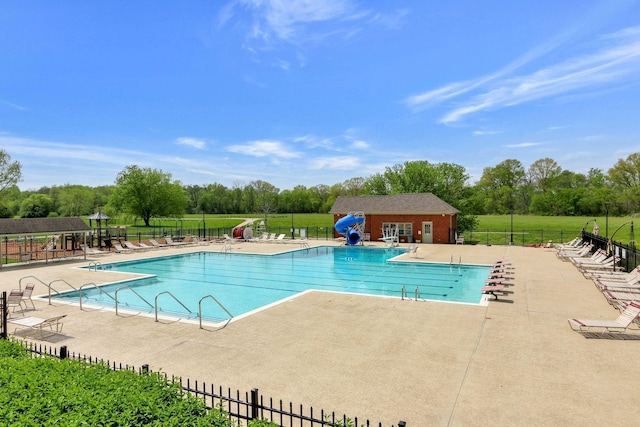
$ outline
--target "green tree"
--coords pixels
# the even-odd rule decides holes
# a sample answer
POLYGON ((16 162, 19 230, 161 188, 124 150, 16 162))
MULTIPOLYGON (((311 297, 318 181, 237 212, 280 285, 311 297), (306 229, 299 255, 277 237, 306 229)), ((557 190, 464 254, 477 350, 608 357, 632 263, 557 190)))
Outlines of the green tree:
POLYGON ((92 189, 90 187, 78 185, 68 185, 58 188, 56 211, 62 216, 73 216, 90 215, 94 207, 94 198, 92 189))
POLYGON ((528 170, 528 176, 530 184, 532 185, 535 191, 541 191, 543 193, 553 186, 554 180, 559 176, 563 169, 551 158, 544 158, 535 161, 530 166, 528 170))
POLYGON ((4 150, 0 148, 0 193, 7 188, 15 185, 22 180, 21 165, 18 161, 11 162, 11 156, 4 150))
POLYGON ((524 184, 525 173, 524 168, 521 162, 515 159, 508 159, 493 167, 487 167, 483 170, 483 174, 478 183, 478 188, 486 194, 485 208, 487 213, 491 213, 506 214, 512 212, 516 206, 516 192, 519 187, 524 184))
POLYGON ((21 202, 19 212, 19 216, 23 218, 38 218, 47 217, 52 212, 53 202, 51 198, 47 195, 34 193, 21 202))
POLYGON ((159 170, 148 168, 142 169, 132 164, 119 173, 115 181, 116 186, 111 197, 109 204, 115 211, 123 211, 142 219, 146 226, 150 226, 150 219, 156 216, 160 217, 167 216, 181 216, 184 212, 187 200, 184 190, 180 182, 171 180, 171 174, 159 170))
POLYGON ((619 210, 628 213, 636 210, 640 204, 640 153, 632 153, 625 159, 619 159, 617 163, 608 171, 608 177, 612 184, 616 193, 616 199, 607 201, 610 205, 609 210, 618 213, 619 210))

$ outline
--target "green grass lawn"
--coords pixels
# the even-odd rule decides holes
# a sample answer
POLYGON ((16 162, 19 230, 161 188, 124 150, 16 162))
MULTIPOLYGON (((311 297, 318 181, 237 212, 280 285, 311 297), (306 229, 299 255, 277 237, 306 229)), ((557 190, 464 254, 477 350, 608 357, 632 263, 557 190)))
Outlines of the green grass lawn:
MULTIPOLYGON (((586 227, 587 231, 592 232, 595 219, 600 229, 600 234, 610 236, 615 232, 614 240, 625 243, 632 239, 630 221, 634 221, 632 217, 609 217, 607 222, 606 217, 569 217, 521 215, 513 215, 513 228, 511 215, 478 215, 478 227, 472 232, 463 233, 467 241, 483 244, 511 244, 511 231, 513 230, 513 243, 517 245, 529 245, 545 243, 549 240, 556 242, 568 241, 579 235, 582 229, 586 227)), ((154 230, 171 230, 180 228, 195 234, 205 223, 207 230, 224 229, 229 231, 245 219, 256 218, 266 223, 267 228, 270 232, 290 234, 292 223, 296 229, 306 228, 310 238, 324 238, 331 235, 333 220, 333 214, 297 214, 271 214, 266 217, 256 214, 216 215, 205 215, 203 220, 202 214, 185 215, 181 220, 152 221, 152 229, 145 228, 140 220, 133 224, 129 224, 131 234, 147 234, 154 230)))

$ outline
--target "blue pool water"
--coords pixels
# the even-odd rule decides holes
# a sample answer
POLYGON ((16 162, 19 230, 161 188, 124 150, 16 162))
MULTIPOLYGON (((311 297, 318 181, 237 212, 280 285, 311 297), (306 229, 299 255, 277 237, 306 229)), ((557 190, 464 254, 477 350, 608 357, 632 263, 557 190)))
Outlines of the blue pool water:
MULTIPOLYGON (((197 318, 199 300, 208 295, 213 295, 232 315, 237 316, 292 296, 309 289, 400 297, 404 285, 408 298, 415 298, 417 287, 420 299, 478 303, 481 298, 481 289, 489 271, 489 266, 456 265, 427 263, 397 262, 388 260, 405 252, 402 248, 329 247, 324 246, 272 255, 257 255, 233 253, 201 252, 108 264, 104 265, 105 270, 153 275, 148 278, 102 286, 103 291, 87 288, 82 291, 83 303, 113 306, 113 300, 104 293, 113 297, 118 289, 119 308, 127 307, 136 310, 153 312, 140 296, 153 305, 158 294, 167 291, 184 304, 191 314, 166 293, 158 296, 158 305, 163 313, 197 318), (123 286, 130 286, 138 295, 123 286)), ((218 320, 229 318, 209 297, 202 301, 203 318, 218 320)), ((68 293, 58 297, 78 301, 78 293, 68 293)))

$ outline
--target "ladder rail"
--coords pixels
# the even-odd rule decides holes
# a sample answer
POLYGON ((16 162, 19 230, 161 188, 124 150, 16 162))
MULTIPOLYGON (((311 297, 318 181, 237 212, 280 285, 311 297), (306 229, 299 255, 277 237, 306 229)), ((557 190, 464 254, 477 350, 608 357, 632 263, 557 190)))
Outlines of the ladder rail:
POLYGON ((115 307, 116 315, 118 315, 119 300, 118 299, 118 293, 123 290, 129 290, 132 292, 137 296, 151 308, 153 309, 155 307, 150 303, 130 286, 124 286, 119 288, 115 291, 115 307))
POLYGON ((202 302, 206 299, 211 299, 230 316, 230 317, 225 324, 225 326, 232 320, 234 316, 230 313, 224 305, 217 300, 214 296, 209 294, 201 298, 198 303, 198 311, 199 323, 200 329, 203 329, 202 324, 202 302))
POLYGON ((78 290, 79 298, 79 305, 81 310, 83 310, 82 301, 82 289, 88 286, 92 286, 98 290, 100 294, 104 294, 110 298, 115 302, 116 301, 114 297, 107 292, 100 286, 92 282, 88 282, 80 286, 78 290))
POLYGON ((192 314, 192 311, 187 307, 176 297, 169 291, 162 291, 155 296, 154 304, 155 316, 155 321, 158 322, 158 311, 159 307, 158 304, 158 300, 161 295, 169 295, 175 301, 181 305, 187 311, 192 314))

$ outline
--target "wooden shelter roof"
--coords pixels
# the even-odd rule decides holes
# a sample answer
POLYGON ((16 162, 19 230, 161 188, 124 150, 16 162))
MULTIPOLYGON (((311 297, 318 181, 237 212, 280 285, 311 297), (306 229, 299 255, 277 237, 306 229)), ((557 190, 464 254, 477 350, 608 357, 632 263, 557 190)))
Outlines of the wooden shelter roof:
POLYGON ((65 217, 61 218, 32 218, 10 219, 0 219, 0 235, 13 235, 58 233, 73 233, 91 231, 91 228, 81 219, 77 217, 65 217))
POLYGON ((339 196, 336 200, 330 212, 333 214, 345 214, 351 212, 363 212, 367 214, 457 214, 461 212, 431 193, 416 193, 412 194, 383 195, 379 196, 339 196))

